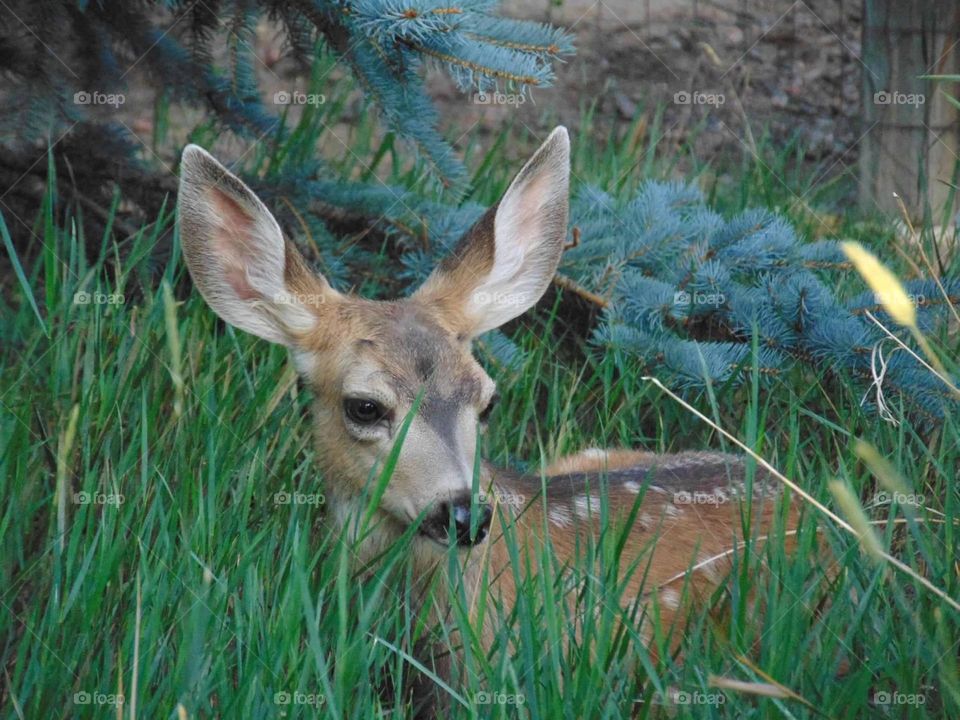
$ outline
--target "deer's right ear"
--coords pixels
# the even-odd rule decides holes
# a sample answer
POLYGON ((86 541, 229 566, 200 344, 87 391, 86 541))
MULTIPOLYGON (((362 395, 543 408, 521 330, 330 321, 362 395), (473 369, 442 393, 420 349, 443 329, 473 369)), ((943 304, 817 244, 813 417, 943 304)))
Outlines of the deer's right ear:
POLYGON ((195 145, 188 145, 183 152, 178 201, 178 212, 181 242, 189 270, 195 284, 209 305, 222 319, 238 328, 270 341, 291 346, 298 334, 308 332, 317 325, 324 305, 339 296, 325 280, 311 271, 293 244, 285 240, 275 219, 264 205, 246 185, 204 150, 195 145))

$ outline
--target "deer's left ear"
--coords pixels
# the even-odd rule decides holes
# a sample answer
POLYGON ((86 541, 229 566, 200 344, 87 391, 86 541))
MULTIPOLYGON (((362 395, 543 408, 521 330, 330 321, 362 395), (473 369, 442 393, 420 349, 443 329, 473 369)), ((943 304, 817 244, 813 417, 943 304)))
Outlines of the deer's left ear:
POLYGON ((463 237, 451 255, 442 262, 413 296, 417 299, 436 307, 448 325, 464 336, 473 337, 497 327, 521 314, 534 305, 547 289, 559 262, 567 231, 569 179, 569 139, 565 128, 557 127, 515 178, 502 198, 463 237))

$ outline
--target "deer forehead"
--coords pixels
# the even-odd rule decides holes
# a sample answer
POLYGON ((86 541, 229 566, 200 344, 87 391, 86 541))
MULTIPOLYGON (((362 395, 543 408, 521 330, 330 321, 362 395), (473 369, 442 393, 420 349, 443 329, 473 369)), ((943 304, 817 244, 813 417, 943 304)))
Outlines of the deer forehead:
POLYGON ((447 415, 466 405, 481 405, 492 396, 496 386, 471 354, 469 343, 461 340, 436 319, 430 309, 410 300, 386 302, 346 298, 333 311, 334 321, 320 326, 316 332, 303 337, 294 352, 294 359, 301 372, 314 383, 348 396, 367 396, 385 403, 410 403, 422 390, 421 413, 447 415))

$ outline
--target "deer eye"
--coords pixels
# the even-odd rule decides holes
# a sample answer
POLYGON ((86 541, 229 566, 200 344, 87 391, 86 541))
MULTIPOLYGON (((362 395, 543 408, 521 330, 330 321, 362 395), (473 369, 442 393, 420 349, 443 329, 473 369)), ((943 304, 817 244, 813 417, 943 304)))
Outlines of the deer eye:
POLYGON ((387 413, 383 406, 376 401, 364 398, 346 398, 343 404, 345 414, 350 420, 359 425, 372 425, 378 422, 385 417, 387 413))
POLYGON ((479 413, 478 418, 481 423, 486 423, 494 407, 499 400, 499 393, 495 392, 484 409, 479 413))

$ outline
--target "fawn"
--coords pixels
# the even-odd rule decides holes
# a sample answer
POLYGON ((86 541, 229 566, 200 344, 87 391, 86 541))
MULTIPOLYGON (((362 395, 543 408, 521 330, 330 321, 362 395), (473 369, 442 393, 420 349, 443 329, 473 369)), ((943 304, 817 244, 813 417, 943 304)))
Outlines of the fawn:
MULTIPOLYGON (((739 502, 683 503, 702 494, 729 500, 753 493, 752 532, 766 533, 773 524, 775 486, 758 471, 754 483, 746 483, 744 463, 735 456, 702 451, 666 455, 620 450, 592 450, 557 461, 541 475, 528 477, 480 463, 480 488, 501 501, 503 513, 473 494, 478 431, 496 398, 494 383, 471 354, 471 339, 522 314, 539 300, 555 274, 567 235, 569 142, 565 128, 557 127, 518 174, 498 203, 487 211, 418 290, 404 300, 372 301, 338 292, 310 268, 254 193, 201 148, 191 144, 183 152, 178 207, 182 247, 194 282, 209 305, 226 323, 289 348, 296 368, 313 393, 313 429, 333 519, 347 537, 355 537, 358 515, 365 513, 364 494, 374 470, 389 453, 411 408, 419 402, 371 525, 356 550, 361 567, 419 522, 412 559, 415 577, 443 568, 448 546, 461 546, 466 581, 486 572, 499 599, 510 609, 515 590, 502 534, 508 524, 523 543, 544 543, 544 528, 561 563, 575 553, 579 537, 598 529, 601 490, 606 493, 610 518, 624 520, 634 510, 622 557, 629 563, 645 552, 652 555, 630 578, 625 601, 657 602, 662 622, 667 623, 680 608, 683 583, 699 592, 716 584, 744 526, 739 502)), ((788 510, 786 526, 797 520, 788 510)))

